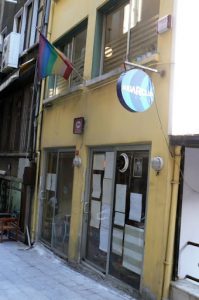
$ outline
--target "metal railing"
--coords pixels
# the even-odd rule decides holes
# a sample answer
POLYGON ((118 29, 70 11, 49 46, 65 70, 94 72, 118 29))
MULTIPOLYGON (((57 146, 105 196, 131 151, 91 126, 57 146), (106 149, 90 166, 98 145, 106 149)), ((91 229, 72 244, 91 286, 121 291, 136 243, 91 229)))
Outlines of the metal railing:
POLYGON ((51 97, 56 95, 66 93, 70 86, 71 87, 81 84, 83 80, 84 64, 84 58, 79 58, 74 61, 73 64, 75 71, 72 71, 72 73, 69 79, 67 80, 60 76, 53 76, 54 78, 54 86, 49 89, 48 87, 47 93, 47 97, 51 97), (78 73, 79 75, 76 74, 78 73))
POLYGON ((144 20, 138 23, 135 27, 131 29, 130 42, 129 58, 132 60, 138 61, 156 52, 157 52, 157 39, 158 41, 157 27, 158 15, 156 15, 151 18, 147 20, 144 20))
MULTIPOLYGON (((197 278, 188 274, 184 276, 186 277, 185 278, 192 280, 198 283, 199 283, 199 278, 197 278)), ((187 246, 191 246, 198 247, 199 249, 199 243, 191 242, 193 241, 188 241, 186 245, 187 246)))
POLYGON ((105 44, 104 51, 103 71, 103 73, 106 73, 118 67, 124 62, 126 57, 127 41, 127 33, 122 36, 122 37, 111 42, 105 44))
MULTIPOLYGON (((158 15, 152 16, 152 18, 138 22, 130 31, 129 55, 129 61, 138 61, 156 52, 157 52, 157 41, 158 37, 157 32, 157 27, 158 15)), ((121 37, 111 42, 105 44, 104 50, 103 73, 109 72, 115 68, 120 67, 126 58, 127 46, 127 32, 121 37)))

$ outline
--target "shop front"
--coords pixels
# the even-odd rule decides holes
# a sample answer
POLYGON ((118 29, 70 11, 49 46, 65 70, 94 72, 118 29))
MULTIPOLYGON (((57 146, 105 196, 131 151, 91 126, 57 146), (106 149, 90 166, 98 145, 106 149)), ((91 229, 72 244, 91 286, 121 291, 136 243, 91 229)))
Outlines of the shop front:
POLYGON ((55 252, 61 256, 66 258, 68 254, 68 249, 70 226, 71 215, 72 197, 73 177, 73 173, 74 169, 73 167, 74 149, 49 149, 45 151, 45 164, 46 162, 45 171, 45 175, 42 203, 43 208, 42 213, 41 227, 40 238, 45 244, 55 252))
POLYGON ((88 192, 85 201, 84 217, 83 258, 85 262, 106 275, 110 275, 129 285, 139 290, 142 273, 142 269, 144 254, 145 224, 147 204, 148 173, 150 149, 149 145, 134 145, 132 146, 97 148, 90 149, 90 162, 89 171, 88 192))

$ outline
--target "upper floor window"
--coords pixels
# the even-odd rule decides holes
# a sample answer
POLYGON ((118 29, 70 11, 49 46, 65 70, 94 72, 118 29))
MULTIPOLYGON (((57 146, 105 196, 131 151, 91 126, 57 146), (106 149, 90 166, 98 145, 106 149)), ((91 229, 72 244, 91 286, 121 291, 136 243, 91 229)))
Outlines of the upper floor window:
POLYGON ((37 38, 36 31, 36 26, 40 28, 41 27, 41 23, 43 10, 43 4, 44 0, 28 0, 16 15, 15 14, 14 20, 13 31, 16 32, 21 33, 21 39, 20 52, 22 52, 30 47, 37 41, 36 38, 37 38))
MULTIPOLYGON (((36 27, 42 32, 43 15, 44 5, 44 0, 38 0, 38 5, 37 16, 36 27)), ((38 42, 39 40, 39 32, 40 31, 36 30, 35 38, 35 42, 38 42)))
POLYGON ((75 86, 82 83, 84 71, 85 50, 86 46, 86 36, 87 32, 86 23, 88 22, 84 22, 80 27, 76 28, 58 41, 55 46, 64 53, 67 58, 72 62, 74 69, 68 81, 59 76, 50 76, 48 79, 48 85, 47 92, 46 96, 48 97, 65 92, 66 92, 69 87, 75 86))
POLYGON ((146 1, 140 0, 120 1, 122 0, 109 0, 107 4, 103 8, 98 11, 96 28, 95 43, 99 45, 101 40, 101 53, 99 53, 99 46, 97 50, 94 45, 94 58, 95 62, 98 61, 98 66, 93 65, 93 77, 103 73, 109 72, 115 68, 120 67, 125 60, 139 60, 141 56, 147 55, 151 52, 155 52, 157 48, 157 34, 156 30, 159 8, 159 0, 146 1), (98 29, 101 25, 101 31, 98 29))
POLYGON ((33 2, 30 2, 26 7, 26 21, 25 28, 24 45, 24 49, 27 49, 28 48, 30 44, 31 32, 32 26, 33 10, 33 2))
POLYGON ((17 14, 14 19, 14 31, 18 33, 21 33, 22 28, 23 12, 23 7, 17 14))
POLYGON ((22 39, 23 33, 22 35, 23 31, 24 24, 23 19, 23 6, 17 13, 14 17, 13 31, 21 34, 20 49, 21 52, 23 49, 23 37, 22 39))

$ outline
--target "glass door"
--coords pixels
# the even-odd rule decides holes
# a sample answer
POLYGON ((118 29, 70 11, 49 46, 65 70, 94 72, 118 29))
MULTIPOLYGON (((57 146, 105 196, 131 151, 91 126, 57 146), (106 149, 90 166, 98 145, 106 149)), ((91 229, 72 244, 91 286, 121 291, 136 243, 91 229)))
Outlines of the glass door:
POLYGON ((53 251, 57 252, 61 256, 67 257, 68 251, 68 247, 70 226, 72 199, 73 175, 73 164, 74 152, 60 151, 47 152, 47 166, 46 170, 45 191, 45 196, 43 206, 42 226, 41 233, 41 239, 51 247, 53 251))
POLYGON ((52 230, 52 248, 60 254, 64 254, 64 256, 68 256, 68 247, 70 227, 71 212, 72 200, 73 176, 73 163, 74 153, 59 152, 58 163, 58 170, 56 196, 56 201, 54 204, 54 216, 52 230))
POLYGON ((85 255, 85 260, 106 274, 110 274, 123 282, 139 289, 142 269, 144 250, 144 231, 146 207, 148 172, 149 150, 135 150, 127 147, 127 150, 104 151, 93 151, 90 174, 89 208, 88 213, 85 217, 87 225, 87 237, 85 255))
POLYGON ((109 273, 115 277, 132 286, 137 289, 139 289, 140 281, 140 276, 142 271, 142 267, 144 251, 144 229, 146 205, 147 184, 148 172, 148 151, 117 151, 117 160, 115 174, 115 187, 112 226, 109 268, 109 273))
POLYGON ((86 259, 97 268, 106 274, 107 262, 107 255, 109 250, 111 222, 112 200, 113 179, 114 152, 94 152, 92 158, 91 177, 91 181, 89 199, 88 232, 87 230, 87 234, 86 259))
POLYGON ((56 152, 49 152, 48 151, 46 161, 47 159, 46 176, 44 198, 43 206, 42 227, 41 232, 41 236, 42 240, 50 246, 51 246, 52 228, 53 219, 54 213, 54 208, 56 200, 56 181, 57 163, 58 153, 56 152))

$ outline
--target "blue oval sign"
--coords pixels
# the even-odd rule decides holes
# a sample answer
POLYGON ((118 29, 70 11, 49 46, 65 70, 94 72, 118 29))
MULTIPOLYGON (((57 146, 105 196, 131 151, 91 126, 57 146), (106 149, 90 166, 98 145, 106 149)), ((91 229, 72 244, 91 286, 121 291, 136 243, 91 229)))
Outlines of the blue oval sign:
POLYGON ((150 77, 143 71, 139 69, 134 69, 122 74, 118 80, 117 85, 117 94, 120 101, 123 106, 128 110, 132 112, 143 112, 150 108, 154 100, 154 87, 150 77))

